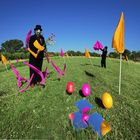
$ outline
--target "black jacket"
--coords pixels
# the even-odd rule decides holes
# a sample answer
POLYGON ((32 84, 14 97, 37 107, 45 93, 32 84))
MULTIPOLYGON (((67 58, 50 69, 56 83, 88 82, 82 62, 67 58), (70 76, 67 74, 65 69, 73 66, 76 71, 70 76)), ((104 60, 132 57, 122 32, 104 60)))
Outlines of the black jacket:
POLYGON ((105 59, 106 59, 107 53, 107 49, 103 48, 105 49, 102 49, 102 58, 105 59))

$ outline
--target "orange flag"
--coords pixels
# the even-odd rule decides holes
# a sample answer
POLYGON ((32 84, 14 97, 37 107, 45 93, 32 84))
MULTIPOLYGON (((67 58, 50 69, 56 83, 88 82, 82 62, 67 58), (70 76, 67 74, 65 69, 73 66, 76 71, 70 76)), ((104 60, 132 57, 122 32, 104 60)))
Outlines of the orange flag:
POLYGON ((114 48, 118 53, 122 54, 124 51, 124 16, 123 12, 122 12, 119 22, 113 37, 112 42, 112 48, 114 48))
POLYGON ((66 52, 66 57, 69 58, 68 52, 67 54, 66 52))
POLYGON ((1 56, 2 64, 6 64, 7 59, 6 58, 5 56, 1 54, 1 56))
POLYGON ((85 56, 86 58, 90 58, 90 54, 88 50, 89 49, 85 49, 85 56))

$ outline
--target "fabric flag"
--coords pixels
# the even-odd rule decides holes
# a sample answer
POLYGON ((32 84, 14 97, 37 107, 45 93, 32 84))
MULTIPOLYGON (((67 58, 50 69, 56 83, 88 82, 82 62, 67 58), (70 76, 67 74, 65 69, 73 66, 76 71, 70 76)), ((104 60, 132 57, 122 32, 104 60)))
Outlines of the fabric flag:
POLYGON ((61 47, 60 52, 61 57, 64 57, 64 53, 61 47))
POLYGON ((90 58, 90 54, 88 50, 89 49, 85 49, 85 56, 86 58, 90 58))
POLYGON ((1 54, 1 56, 2 64, 6 64, 7 59, 6 58, 5 56, 1 54))
POLYGON ((93 49, 95 50, 99 50, 103 49, 103 45, 98 41, 94 44, 93 49))
POLYGON ((17 57, 16 60, 17 63, 19 61, 17 57))
POLYGON ((112 42, 112 48, 114 48, 118 53, 122 54, 124 51, 124 16, 123 12, 122 12, 119 22, 113 37, 112 42))
POLYGON ((120 67, 119 82, 119 95, 121 92, 121 74, 122 60, 122 54, 124 51, 124 16, 123 12, 122 12, 119 22, 113 37, 112 42, 112 48, 114 48, 120 55, 120 67))
POLYGON ((67 54, 66 52, 66 57, 69 58, 68 52, 67 54))

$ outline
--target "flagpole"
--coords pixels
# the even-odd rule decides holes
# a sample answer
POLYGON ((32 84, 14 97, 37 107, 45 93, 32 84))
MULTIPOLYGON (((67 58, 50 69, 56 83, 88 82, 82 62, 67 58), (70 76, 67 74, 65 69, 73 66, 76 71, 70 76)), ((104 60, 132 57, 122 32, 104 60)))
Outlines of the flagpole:
POLYGON ((121 92, 121 75, 122 63, 122 54, 120 54, 120 68, 119 81, 119 96, 121 92))

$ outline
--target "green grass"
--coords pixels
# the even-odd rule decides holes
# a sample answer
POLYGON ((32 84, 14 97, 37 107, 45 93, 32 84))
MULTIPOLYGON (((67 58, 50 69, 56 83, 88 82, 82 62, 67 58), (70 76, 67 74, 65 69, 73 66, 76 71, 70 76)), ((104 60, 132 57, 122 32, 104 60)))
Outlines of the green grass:
MULTIPOLYGON (((97 135, 90 128, 76 132, 71 125, 68 116, 71 112, 77 111, 77 109, 74 105, 76 101, 77 101, 83 98, 79 95, 79 91, 85 82, 89 84, 91 88, 92 93, 87 99, 96 107, 90 111, 91 113, 96 112, 100 113, 111 125, 112 130, 108 134, 103 137, 103 139, 116 140, 135 140, 140 138, 140 111, 139 107, 140 101, 140 63, 126 62, 122 62, 122 84, 121 95, 118 94, 119 65, 119 61, 107 58, 107 69, 100 68, 100 58, 95 58, 91 59, 93 66, 84 64, 90 64, 90 60, 83 58, 77 57, 73 58, 66 59, 67 67, 66 75, 62 77, 60 81, 57 80, 57 74, 52 68, 50 64, 46 63, 46 60, 44 60, 43 69, 48 65, 50 74, 45 83, 45 88, 37 87, 33 89, 29 87, 26 92, 22 93, 18 93, 17 88, 17 81, 14 74, 12 70, 7 71, 9 72, 4 71, 4 66, 0 64, 0 133, 0 139, 32 139, 36 139, 63 140, 87 140, 91 140, 97 139, 97 135), (101 98, 102 93, 107 91, 112 95, 113 101, 113 106, 110 110, 103 109, 96 104, 94 100, 96 96, 97 97, 101 98), (68 81, 73 81, 75 85, 75 90, 72 95, 68 95, 65 90, 68 81), (93 75, 93 76, 86 75, 85 71, 93 75)), ((19 65, 15 63, 14 65, 18 65, 17 68, 22 76, 25 76, 29 78, 29 68, 21 63, 19 65)), ((62 68, 63 62, 64 62, 62 58, 53 58, 54 62, 62 68)))

